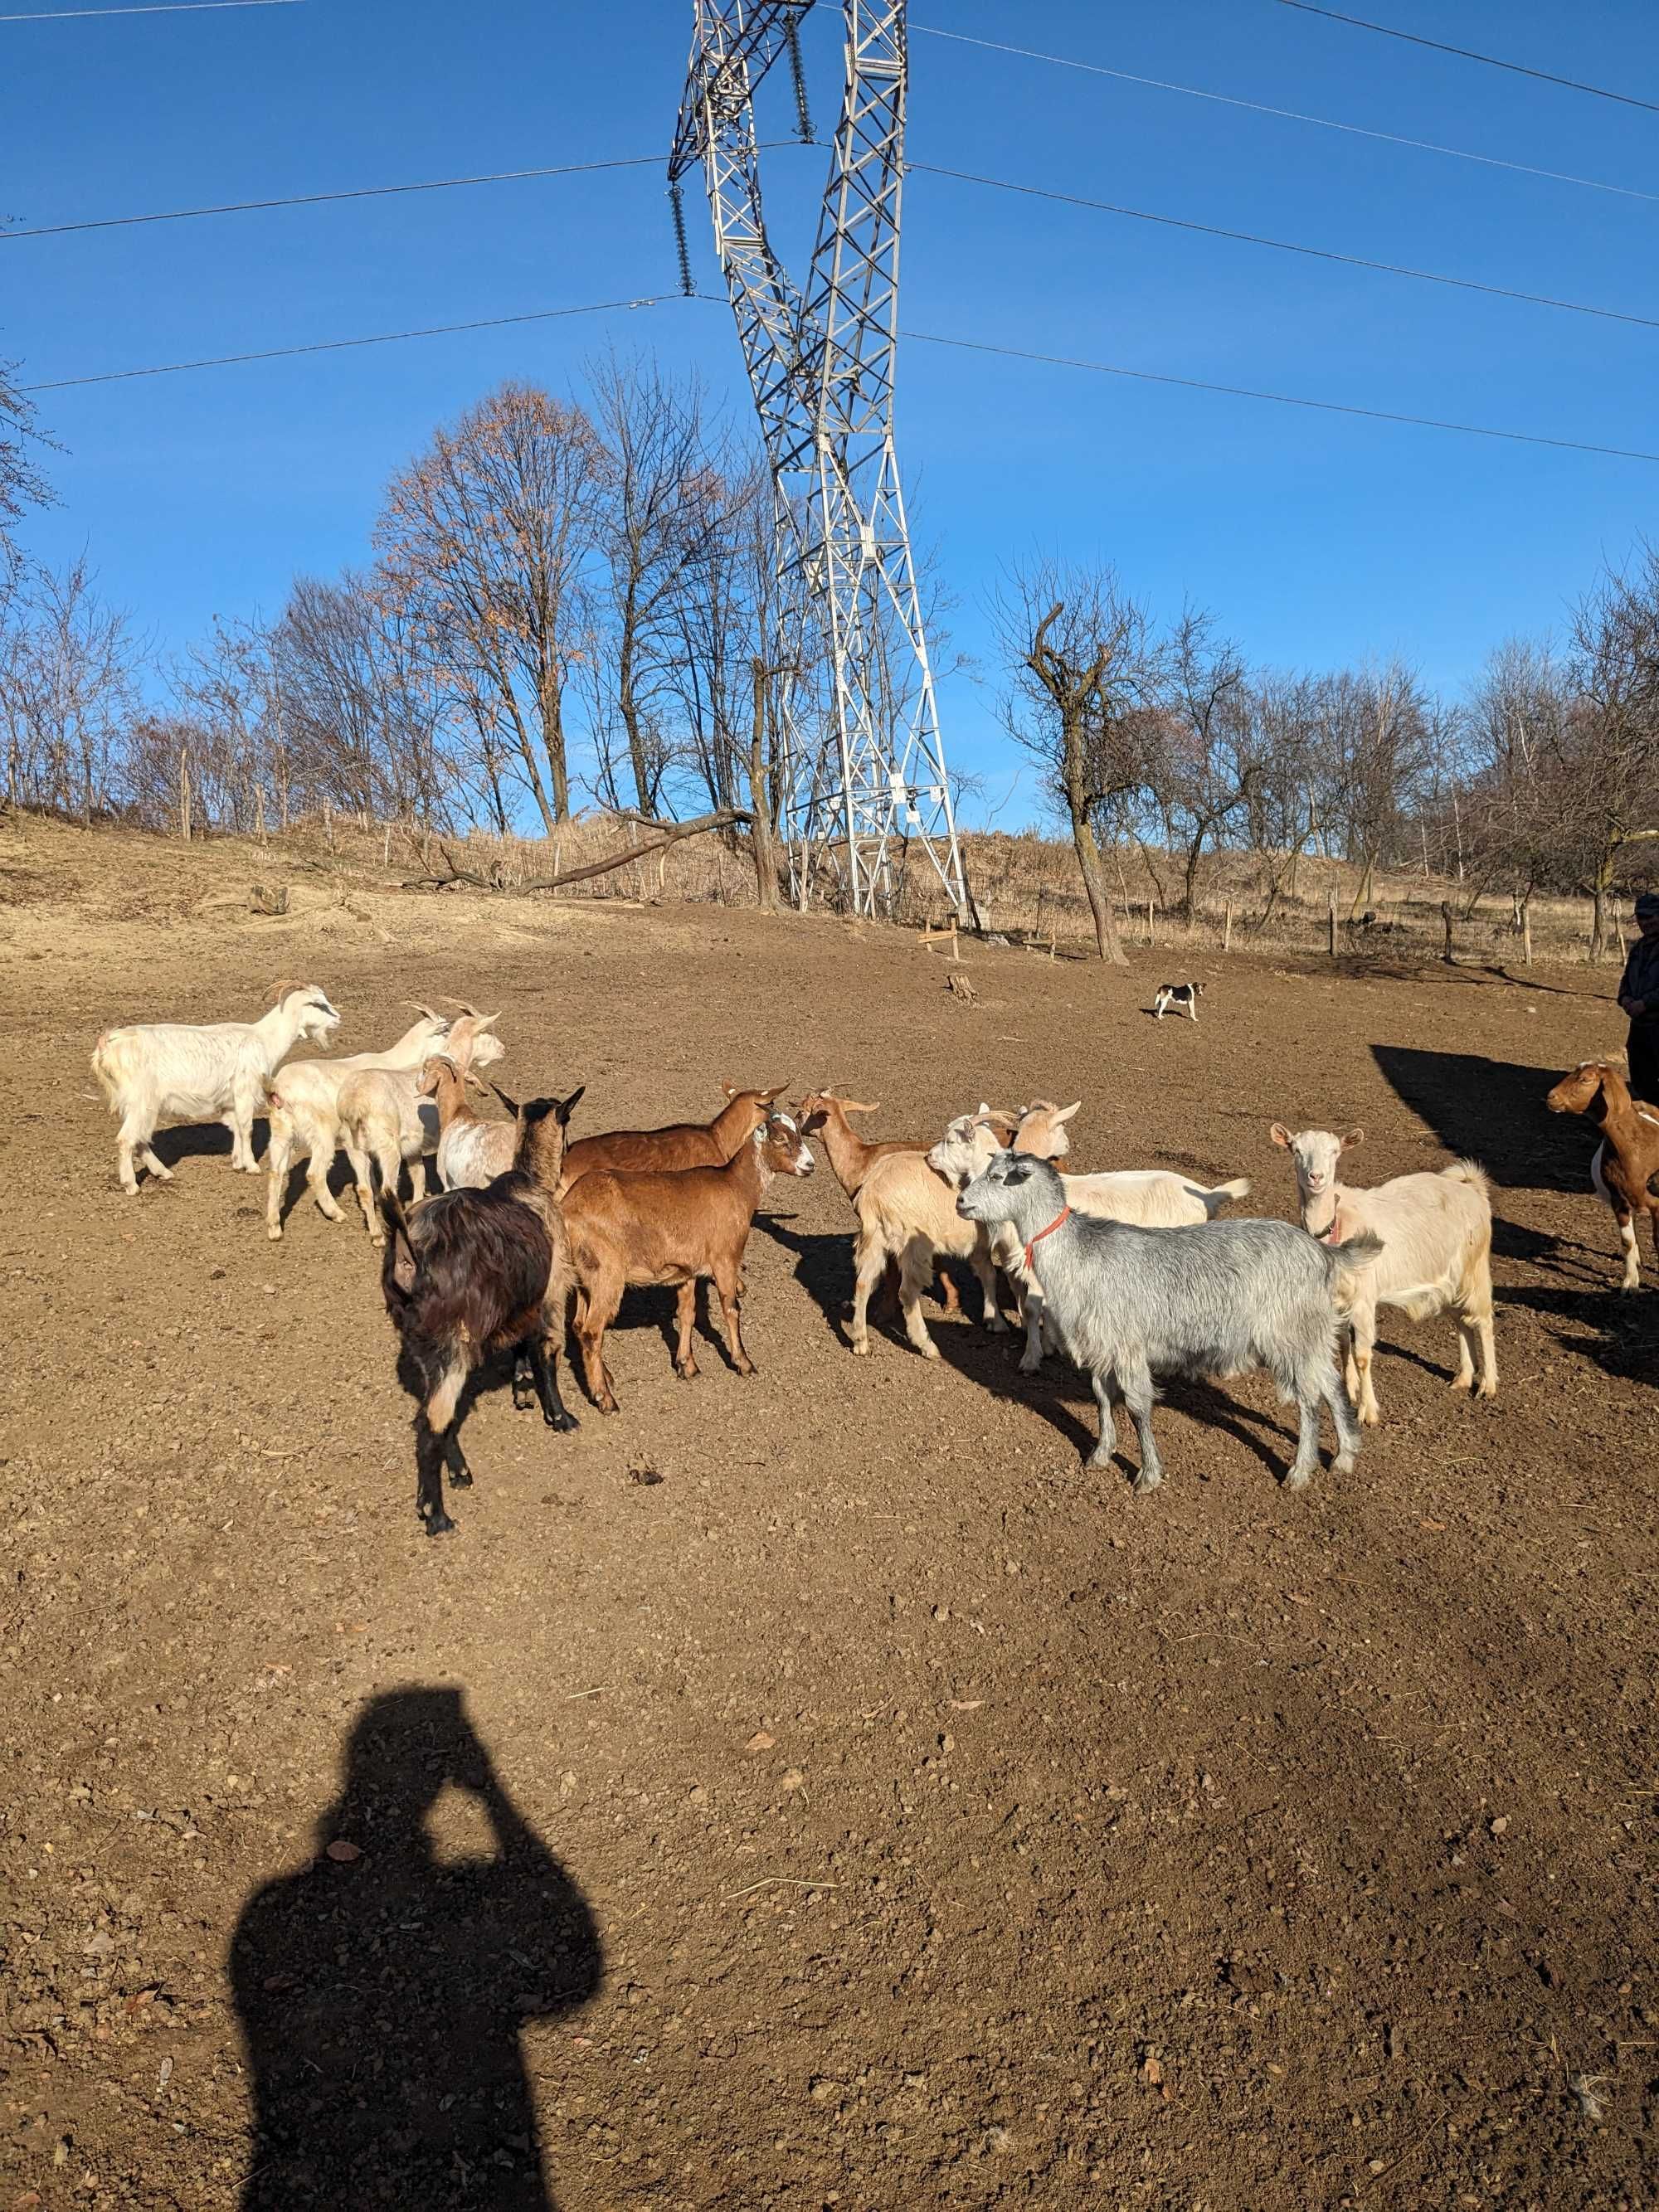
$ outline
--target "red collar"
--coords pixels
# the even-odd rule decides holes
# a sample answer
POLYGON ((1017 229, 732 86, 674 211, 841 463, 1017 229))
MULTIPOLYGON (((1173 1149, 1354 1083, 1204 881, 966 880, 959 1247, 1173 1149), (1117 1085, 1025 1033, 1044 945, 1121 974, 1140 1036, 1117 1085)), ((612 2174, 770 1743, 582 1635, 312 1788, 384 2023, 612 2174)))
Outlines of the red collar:
POLYGON ((1032 1237, 1024 1247, 1024 1264, 1028 1271, 1033 1268, 1033 1253, 1036 1244, 1052 1233, 1071 1217, 1073 1210, 1068 1203, 1055 1218, 1032 1237))

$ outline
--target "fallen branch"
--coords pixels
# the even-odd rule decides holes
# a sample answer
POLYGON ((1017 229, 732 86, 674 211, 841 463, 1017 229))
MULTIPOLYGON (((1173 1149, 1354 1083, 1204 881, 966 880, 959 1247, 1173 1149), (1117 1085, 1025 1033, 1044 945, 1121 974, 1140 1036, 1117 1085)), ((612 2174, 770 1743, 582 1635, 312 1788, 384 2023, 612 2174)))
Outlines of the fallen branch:
POLYGON ((493 877, 460 867, 447 846, 436 841, 449 870, 447 874, 428 873, 404 880, 403 888, 444 887, 455 883, 490 890, 510 890, 514 894, 551 890, 603 875, 685 838, 750 822, 753 815, 747 809, 726 808, 683 823, 664 823, 638 814, 623 814, 616 818, 651 829, 658 834, 596 861, 507 886, 493 877))

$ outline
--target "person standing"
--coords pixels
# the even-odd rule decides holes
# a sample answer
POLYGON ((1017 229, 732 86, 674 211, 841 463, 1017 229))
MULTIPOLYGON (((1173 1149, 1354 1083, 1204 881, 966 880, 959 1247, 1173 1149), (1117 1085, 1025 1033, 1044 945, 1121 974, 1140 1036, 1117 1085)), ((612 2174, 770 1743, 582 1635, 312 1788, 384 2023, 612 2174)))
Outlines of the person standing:
POLYGON ((1632 1096, 1650 1103, 1659 1103, 1659 892, 1645 891, 1636 898, 1633 915, 1640 934, 1630 949, 1619 988, 1618 1001, 1631 1024, 1628 1043, 1629 1085, 1632 1096))

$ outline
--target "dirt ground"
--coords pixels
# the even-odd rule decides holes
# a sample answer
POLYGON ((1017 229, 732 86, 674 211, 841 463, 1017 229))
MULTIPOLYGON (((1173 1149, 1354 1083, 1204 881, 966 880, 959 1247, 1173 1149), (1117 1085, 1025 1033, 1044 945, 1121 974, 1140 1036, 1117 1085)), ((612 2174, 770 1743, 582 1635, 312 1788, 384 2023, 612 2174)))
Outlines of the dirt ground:
POLYGON ((819 919, 416 896, 309 901, 274 921, 212 906, 165 847, 0 832, 4 1466, 10 1518, 0 1565, 0 2207, 842 2208, 1648 2207, 1659 2203, 1653 1598, 1659 1292, 1617 1297, 1614 1227, 1587 1189, 1590 1131, 1541 1111, 1553 1075, 1620 1039, 1609 978, 1571 970, 1338 970, 1141 951, 1129 972, 976 948, 968 1007, 911 939, 819 919), (1501 1395, 1477 1407, 1448 1394, 1454 1328, 1384 1320, 1379 1431, 1352 1476, 1281 1492, 1291 1435, 1263 1378, 1172 1390, 1158 1417, 1170 1480, 1147 1500, 1079 1468, 1094 1413, 1076 1376, 1019 1377, 1006 1342, 931 1310, 937 1365, 883 1335, 865 1363, 846 1349, 851 1212, 830 1173, 771 1189, 748 1250, 747 1382, 709 1345, 697 1382, 675 1380, 664 1337, 672 1293, 631 1296, 609 1351, 623 1411, 557 1437, 496 1389, 473 1413, 457 1534, 432 1542, 416 1522, 410 1420, 367 1239, 297 1203, 277 1246, 219 1130, 166 1139, 177 1181, 125 1199, 87 1054, 113 1021, 251 1011, 279 974, 321 981, 344 1012, 341 1051, 396 1034, 408 1000, 446 992, 501 1009, 509 1088, 586 1087, 578 1131, 713 1114, 720 1081, 841 1085, 882 1103, 880 1133, 933 1133, 965 1105, 1082 1097, 1073 1163, 1251 1175, 1261 1210, 1291 1216, 1291 1179, 1267 1123, 1365 1124, 1364 1181, 1474 1152, 1493 1176, 1501 1395), (1200 1025, 1146 1017, 1155 982, 1190 967, 1208 984, 1200 1025))

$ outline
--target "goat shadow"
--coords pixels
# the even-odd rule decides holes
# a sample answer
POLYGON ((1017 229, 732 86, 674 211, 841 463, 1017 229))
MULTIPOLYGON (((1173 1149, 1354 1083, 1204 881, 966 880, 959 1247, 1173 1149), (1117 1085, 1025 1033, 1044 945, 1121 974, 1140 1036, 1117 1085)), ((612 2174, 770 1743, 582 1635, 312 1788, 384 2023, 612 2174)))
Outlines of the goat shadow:
MULTIPOLYGON (((224 1123, 216 1121, 175 1125, 158 1129, 149 1141, 164 1166, 173 1170, 185 1160, 216 1158, 229 1160, 233 1146, 233 1133, 224 1123)), ((269 1143, 269 1124, 262 1115, 252 1123, 251 1139, 255 1157, 263 1170, 269 1143)))
POLYGON ((1518 1064, 1471 1054, 1375 1043, 1370 1048, 1378 1069, 1402 1103, 1428 1127, 1453 1156, 1474 1158, 1494 1182, 1504 1188, 1547 1189, 1579 1196, 1589 1190, 1589 1162, 1600 1139, 1593 1124, 1577 1116, 1551 1115, 1543 1102, 1564 1070, 1518 1064))
MULTIPOLYGON (((796 1257, 795 1276, 823 1314, 840 1343, 850 1346, 849 1323, 854 1283, 853 1256, 854 1231, 808 1231, 793 1228, 798 1214, 756 1214, 754 1225, 796 1257)), ((896 1282, 890 1269, 890 1279, 872 1294, 867 1316, 872 1334, 891 1334, 908 1348, 897 1313, 896 1282)), ((924 1297, 939 1301, 939 1281, 949 1279, 965 1311, 977 1311, 978 1285, 965 1268, 957 1270, 946 1259, 936 1256, 936 1281, 924 1297)))
POLYGON ((1659 1316, 1651 1290, 1626 1292, 1613 1290, 1590 1291, 1522 1285, 1501 1293, 1506 1303, 1524 1307, 1572 1327, 1551 1327, 1547 1334, 1565 1351, 1589 1358, 1610 1377, 1659 1389, 1659 1316))
MULTIPOLYGON (((1026 1406, 1085 1461, 1097 1446, 1098 1424, 1092 1391, 1087 1378, 1060 1354, 1048 1353, 1036 1375, 1024 1375, 1017 1366, 1024 1334, 1017 1328, 1012 1337, 994 1336, 966 1322, 930 1325, 930 1334, 946 1365, 997 1396, 1026 1406)), ((1275 1478, 1282 1479, 1296 1453, 1297 1433, 1271 1414, 1257 1412, 1206 1377, 1158 1377, 1158 1405, 1152 1418, 1161 1447, 1168 1451, 1167 1413, 1181 1413, 1201 1427, 1218 1429, 1249 1450, 1275 1478)), ((1112 1463, 1128 1480, 1139 1473, 1138 1450, 1131 1452, 1134 1432, 1125 1411, 1118 1409, 1119 1444, 1112 1463)), ((900 1333, 896 1346, 906 1357, 918 1357, 900 1333)), ((1199 1468, 1199 1480, 1209 1480, 1207 1470, 1199 1468)))
POLYGON ((413 1685, 374 1696, 358 1712, 345 1747, 338 1794, 319 1815, 309 1863, 278 1875, 248 1897, 226 1959, 248 2060, 256 2135, 241 2212, 295 2212, 309 2206, 478 2208, 478 2212, 554 2212, 536 2105, 520 2037, 528 2022, 568 2020, 598 1993, 605 1968, 597 1926, 580 1889, 514 1804, 453 1686, 413 1685), (488 1838, 482 1854, 441 1856, 428 1824, 441 1798, 470 1798, 488 1838))

